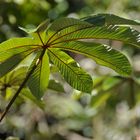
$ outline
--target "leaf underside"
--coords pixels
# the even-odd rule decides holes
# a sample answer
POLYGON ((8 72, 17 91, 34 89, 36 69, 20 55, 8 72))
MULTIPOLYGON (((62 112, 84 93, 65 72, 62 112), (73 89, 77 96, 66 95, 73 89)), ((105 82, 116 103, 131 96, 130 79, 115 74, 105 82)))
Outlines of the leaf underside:
POLYGON ((74 88, 81 91, 89 93, 91 92, 93 85, 92 79, 89 74, 88 74, 83 70, 79 67, 78 66, 76 62, 68 55, 62 51, 55 49, 49 49, 48 53, 49 51, 50 60, 59 68, 60 72, 63 76, 66 81, 74 88))
POLYGON ((33 61, 29 69, 29 71, 33 69, 32 68, 35 66, 33 65, 37 65, 36 69, 34 71, 29 79, 27 83, 29 87, 29 88, 34 96, 39 99, 41 99, 42 95, 43 96, 46 89, 48 85, 50 71, 49 66, 49 59, 47 53, 47 52, 46 50, 41 60, 39 57, 41 52, 38 53, 36 57, 33 61))
POLYGON ((128 76, 130 75, 132 71, 131 66, 127 58, 120 52, 109 47, 109 46, 97 43, 90 42, 74 41, 73 42, 60 44, 55 46, 56 48, 60 48, 64 50, 66 50, 77 53, 82 54, 90 58, 91 58, 96 61, 96 63, 110 68, 114 70, 120 74, 124 76, 128 76))

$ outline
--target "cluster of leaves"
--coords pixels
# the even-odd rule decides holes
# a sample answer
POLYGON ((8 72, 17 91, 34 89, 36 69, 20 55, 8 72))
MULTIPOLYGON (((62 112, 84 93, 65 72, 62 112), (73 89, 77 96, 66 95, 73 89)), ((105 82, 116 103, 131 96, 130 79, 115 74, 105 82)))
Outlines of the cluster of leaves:
MULTIPOLYGON (((93 88, 93 81, 90 75, 80 67, 76 61, 70 56, 65 52, 68 51, 81 54, 86 56, 94 60, 97 64, 105 66, 110 68, 114 70, 118 73, 123 76, 130 76, 132 73, 132 69, 130 63, 125 55, 119 51, 114 49, 107 45, 94 42, 94 39, 103 39, 116 40, 124 42, 132 45, 138 47, 140 46, 140 34, 137 30, 125 25, 140 25, 140 22, 132 20, 125 19, 114 15, 106 14, 98 14, 98 15, 87 17, 80 20, 72 18, 61 18, 52 22, 49 20, 47 20, 42 23, 35 29, 30 29, 20 28, 30 35, 28 37, 18 38, 13 38, 6 41, 0 44, 0 77, 2 77, 11 71, 18 66, 20 62, 30 55, 32 55, 32 61, 30 65, 27 70, 25 78, 22 82, 15 95, 11 102, 13 102, 24 87, 26 83, 29 88, 31 92, 37 99, 41 99, 45 92, 47 88, 49 82, 50 68, 50 64, 57 66, 61 74, 68 83, 74 88, 83 92, 90 93, 93 88), (86 39, 91 39, 90 42, 86 39)), ((8 111, 10 104, 7 109, 8 111)))

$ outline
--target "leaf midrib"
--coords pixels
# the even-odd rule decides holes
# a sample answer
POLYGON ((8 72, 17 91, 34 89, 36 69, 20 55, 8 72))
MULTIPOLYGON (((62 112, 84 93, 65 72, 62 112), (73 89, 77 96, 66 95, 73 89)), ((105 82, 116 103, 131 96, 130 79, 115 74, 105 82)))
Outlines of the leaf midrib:
MULTIPOLYGON (((73 24, 73 25, 66 26, 59 30, 56 31, 48 40, 46 44, 51 44, 54 41, 60 38, 57 38, 51 41, 52 38, 54 37, 57 33, 65 29, 66 29, 73 26, 76 26, 76 25, 86 25, 86 24, 81 24, 79 23, 79 24, 77 23, 77 24, 73 24)), ((94 26, 92 25, 94 27, 94 26)), ((89 24, 90 25, 90 24, 89 24)), ((88 25, 87 25, 88 26, 88 25)))
MULTIPOLYGON (((94 27, 95 26, 91 25, 90 26, 78 29, 74 31, 70 32, 58 37, 58 38, 55 39, 50 42, 49 41, 50 45, 53 45, 53 41, 54 43, 55 41, 61 39, 59 38, 63 38, 63 37, 76 32, 82 30, 94 27)), ((61 31, 60 29, 59 33, 61 31)), ((65 27, 64 29, 66 29, 65 27)), ((67 28, 68 28, 68 27, 67 26, 67 28)))
MULTIPOLYGON (((60 36, 57 38, 51 41, 50 44, 51 45, 59 44, 59 43, 72 41, 82 39, 107 39, 109 38, 103 38, 105 37, 100 38, 94 37, 87 37, 79 38, 81 37, 77 38, 69 39, 60 41, 55 43, 52 43, 56 41, 56 40, 60 40, 59 39, 71 34, 72 34, 81 30, 84 30, 89 28, 96 27, 92 25, 93 26, 90 26, 78 29, 74 31, 64 34, 65 35, 60 36)), ((109 40, 114 40, 124 42, 128 42, 128 43, 133 45, 139 47, 138 43, 137 45, 133 43, 130 42, 132 41, 126 40, 126 41, 119 39, 112 39, 110 37, 109 40)), ((112 25, 113 27, 116 25, 112 25)), ((111 26, 109 25, 110 26, 105 26, 107 27, 111 26)), ((118 27, 120 27, 119 25, 118 27)))
POLYGON ((79 78, 81 77, 80 74, 76 73, 75 72, 72 68, 63 61, 56 55, 51 51, 50 50, 49 48, 48 51, 50 51, 56 58, 57 56, 57 60, 58 58, 62 63, 68 67, 69 67, 69 70, 70 68, 72 72, 77 75, 78 79, 80 79, 80 80, 83 84, 83 80, 79 78))

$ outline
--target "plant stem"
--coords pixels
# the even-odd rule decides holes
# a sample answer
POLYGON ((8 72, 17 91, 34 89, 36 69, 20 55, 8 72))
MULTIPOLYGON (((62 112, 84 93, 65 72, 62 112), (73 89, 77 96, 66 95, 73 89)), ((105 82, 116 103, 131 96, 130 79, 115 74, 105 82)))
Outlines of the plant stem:
POLYGON ((5 110, 2 114, 0 118, 0 122, 1 122, 7 113, 14 102, 22 89, 31 75, 33 71, 34 71, 37 66, 36 64, 28 74, 24 80, 15 94, 7 106, 5 110))
POLYGON ((39 57, 39 61, 37 61, 37 62, 32 68, 30 72, 29 70, 29 72, 22 83, 17 91, 9 103, 6 107, 6 108, 2 114, 0 118, 0 122, 1 122, 7 113, 14 102, 18 96, 22 89, 25 85, 29 78, 32 74, 42 59, 43 56, 45 52, 45 49, 44 49, 39 57))

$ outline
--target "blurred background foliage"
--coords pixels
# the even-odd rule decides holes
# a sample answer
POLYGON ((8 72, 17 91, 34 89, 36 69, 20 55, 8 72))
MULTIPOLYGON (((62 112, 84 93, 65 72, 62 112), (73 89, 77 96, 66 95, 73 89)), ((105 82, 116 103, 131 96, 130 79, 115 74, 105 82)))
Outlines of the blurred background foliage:
MULTIPOLYGON (((108 44, 122 51, 127 55, 131 62, 133 67, 133 77, 127 78, 120 77, 110 69, 97 65, 91 60, 80 55, 71 54, 79 63, 82 67, 90 73, 93 78, 94 87, 91 95, 79 92, 71 88, 62 78, 57 72, 57 68, 51 65, 51 73, 49 86, 42 101, 37 101, 31 94, 27 88, 23 89, 22 92, 12 107, 9 113, 5 119, 0 125, 0 140, 93 140, 140 140, 140 50, 136 49, 129 45, 114 41, 108 41, 100 40, 100 41, 108 44)), ((12 37, 21 36, 21 37, 27 35, 17 27, 19 26, 26 27, 34 27, 47 18, 54 20, 60 17, 67 16, 76 18, 80 18, 94 14, 101 13, 111 13, 128 18, 140 20, 140 0, 65 0, 0 0, 0 43, 12 37)), ((28 66, 30 58, 28 58, 23 64, 0 80, 0 113, 4 108, 13 95, 23 79, 25 75, 27 66, 28 66)), ((133 27, 138 29, 138 27, 133 27)))

